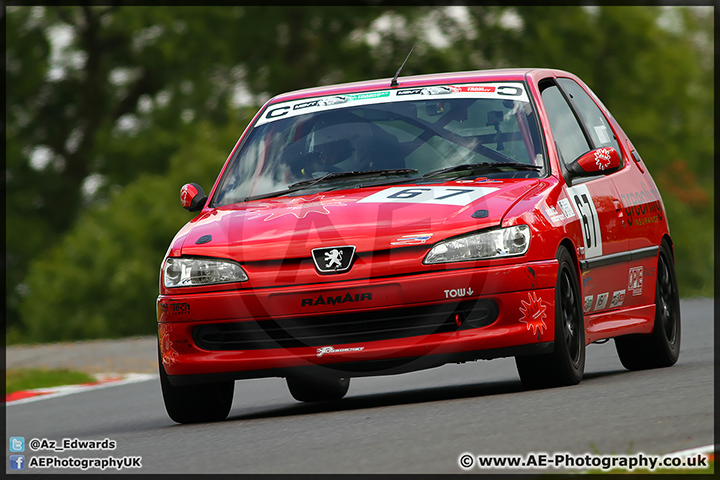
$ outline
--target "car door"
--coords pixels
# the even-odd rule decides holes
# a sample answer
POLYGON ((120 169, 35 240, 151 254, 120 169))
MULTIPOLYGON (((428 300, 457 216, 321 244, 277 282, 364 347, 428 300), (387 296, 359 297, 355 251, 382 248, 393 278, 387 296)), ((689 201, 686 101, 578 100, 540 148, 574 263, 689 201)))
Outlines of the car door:
MULTIPOLYGON (((612 180, 612 172, 599 176, 575 178, 563 187, 568 201, 581 223, 581 239, 577 239, 581 272, 581 288, 583 299, 583 309, 586 316, 622 307, 627 296, 628 250, 624 212, 619 194, 612 180)), ((613 147, 622 156, 613 132, 607 120, 591 99, 572 79, 558 78, 546 78, 539 83, 542 99, 551 128, 564 177, 568 179, 566 166, 583 154, 600 147, 613 147)), ((593 323, 602 322, 602 317, 589 320, 589 329, 593 329, 593 323)))
POLYGON ((626 307, 644 306, 654 303, 654 292, 653 288, 656 258, 660 241, 661 231, 657 226, 664 218, 660 195, 652 179, 643 166, 635 149, 622 132, 606 136, 602 132, 613 133, 607 119, 593 98, 574 80, 570 78, 559 78, 558 82, 571 98, 571 103, 575 105, 591 134, 599 130, 598 138, 604 138, 608 141, 602 145, 609 145, 616 149, 625 159, 627 166, 609 175, 608 179, 612 181, 620 198, 624 215, 620 215, 623 234, 623 238, 627 239, 627 249, 626 294, 622 305, 626 307), (628 147, 623 153, 623 145, 618 145, 624 136, 628 147), (645 280, 650 276, 650 284, 645 280))

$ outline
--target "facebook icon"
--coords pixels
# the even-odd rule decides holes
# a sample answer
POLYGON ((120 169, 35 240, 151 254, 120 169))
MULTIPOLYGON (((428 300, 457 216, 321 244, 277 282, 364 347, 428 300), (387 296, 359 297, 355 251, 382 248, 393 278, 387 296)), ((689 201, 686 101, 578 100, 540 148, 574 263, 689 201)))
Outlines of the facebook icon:
POLYGON ((24 463, 25 465, 24 455, 12 455, 9 457, 10 461, 10 469, 13 470, 24 470, 24 463))

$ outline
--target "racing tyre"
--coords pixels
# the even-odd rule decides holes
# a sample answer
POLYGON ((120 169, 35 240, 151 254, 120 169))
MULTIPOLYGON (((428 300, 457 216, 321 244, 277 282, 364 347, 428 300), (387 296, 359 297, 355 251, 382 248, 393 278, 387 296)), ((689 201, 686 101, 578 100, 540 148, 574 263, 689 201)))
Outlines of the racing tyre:
POLYGON ((670 366, 676 363, 679 356, 681 329, 681 321, 678 290, 672 253, 667 242, 663 240, 659 249, 658 262, 656 274, 656 285, 655 300, 656 308, 653 331, 652 335, 628 335, 615 338, 615 342, 618 355, 623 366, 629 370, 637 370, 666 367, 670 366))
POLYGON ((230 381, 181 386, 171 386, 160 357, 159 362, 159 371, 163 398, 166 410, 170 418, 177 423, 183 424, 188 423, 211 422, 224 420, 228 415, 231 409, 234 391, 234 381, 230 381))
POLYGON ((527 388, 542 388, 574 385, 580 382, 583 376, 585 363, 585 333, 578 278, 573 260, 565 247, 561 246, 557 251, 558 271, 555 292, 555 333, 554 350, 552 354, 519 356, 515 357, 516 365, 522 384, 527 388))
POLYGON ((349 388, 350 378, 330 378, 303 376, 293 376, 286 379, 289 390, 294 399, 303 402, 314 402, 339 400, 345 396, 349 388))

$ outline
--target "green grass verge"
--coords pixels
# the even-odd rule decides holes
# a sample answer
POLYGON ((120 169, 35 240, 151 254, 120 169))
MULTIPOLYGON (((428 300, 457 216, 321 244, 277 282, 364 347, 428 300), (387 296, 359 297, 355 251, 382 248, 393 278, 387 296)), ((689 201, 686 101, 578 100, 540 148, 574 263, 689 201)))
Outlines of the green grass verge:
MULTIPOLYGON (((568 473, 576 475, 579 474, 601 474, 622 475, 627 474, 631 475, 636 474, 672 474, 678 476, 683 476, 687 474, 701 474, 705 475, 714 474, 714 453, 710 452, 705 454, 708 458, 707 461, 707 467, 697 468, 658 468, 651 470, 644 468, 635 468, 631 470, 620 468, 616 468, 609 470, 604 470, 600 468, 592 468, 585 470, 578 471, 569 469, 568 473)), ((638 455, 634 451, 634 442, 630 441, 624 455, 629 456, 638 455)), ((593 454, 598 456, 602 455, 598 448, 594 443, 590 443, 590 449, 593 454)), ((696 454, 688 457, 688 462, 690 465, 697 464, 699 461, 696 454)), ((560 477, 554 474, 544 477, 549 478, 560 477)), ((662 457, 665 455, 654 455, 657 457, 662 457)), ((611 455, 617 455, 614 451, 611 455)))
POLYGON ((12 369, 6 371, 6 394, 24 390, 93 382, 97 381, 94 377, 88 374, 82 372, 63 369, 48 370, 44 369, 12 369))
POLYGON ((660 468, 652 471, 645 469, 635 469, 631 471, 620 469, 616 469, 607 471, 597 470, 591 470, 582 472, 586 474, 672 474, 677 475, 698 474, 703 474, 705 475, 714 474, 714 460, 710 460, 707 468, 696 468, 692 469, 688 468, 680 468, 676 469, 666 468, 660 468))

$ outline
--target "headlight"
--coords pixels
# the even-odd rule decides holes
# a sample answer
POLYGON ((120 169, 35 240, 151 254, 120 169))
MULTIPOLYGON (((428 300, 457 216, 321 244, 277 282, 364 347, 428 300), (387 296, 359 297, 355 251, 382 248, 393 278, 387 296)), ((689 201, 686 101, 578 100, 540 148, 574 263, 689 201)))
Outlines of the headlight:
POLYGON ((480 233, 464 236, 441 242, 433 247, 424 260, 424 264, 432 264, 498 258, 526 254, 530 241, 530 228, 526 225, 518 225, 511 227, 487 231, 480 233))
POLYGON ((248 277, 240 265, 231 261, 227 261, 211 259, 191 258, 178 258, 168 257, 165 263, 163 275, 165 288, 180 287, 199 286, 247 281, 248 277))

